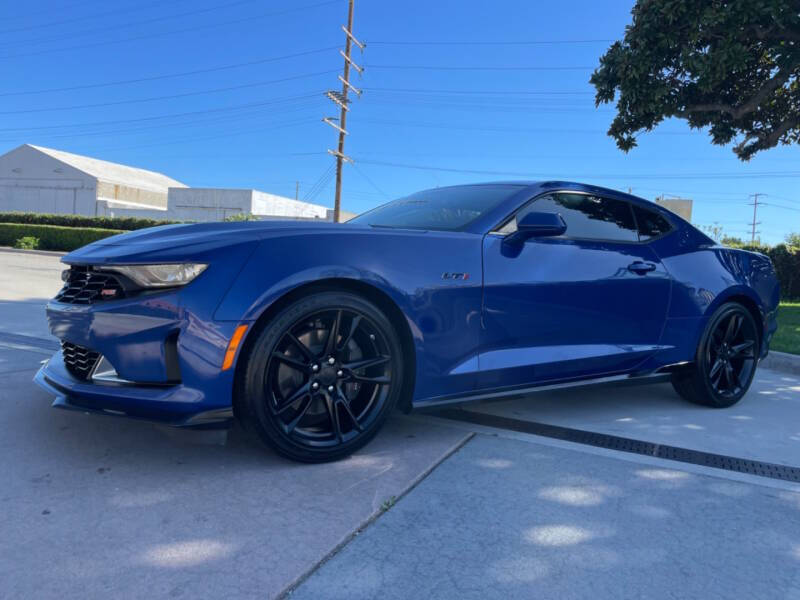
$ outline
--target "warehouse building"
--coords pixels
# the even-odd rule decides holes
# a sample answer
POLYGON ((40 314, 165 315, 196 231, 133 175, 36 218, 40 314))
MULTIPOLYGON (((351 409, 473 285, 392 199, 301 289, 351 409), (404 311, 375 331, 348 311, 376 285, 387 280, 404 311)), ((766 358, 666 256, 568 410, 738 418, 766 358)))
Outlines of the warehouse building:
POLYGON ((0 156, 0 212, 26 212, 148 218, 187 221, 218 221, 237 214, 252 215, 262 218, 332 220, 332 210, 322 206, 250 189, 190 188, 181 182, 159 173, 43 147, 25 144, 0 156))
POLYGON ((0 156, 0 211, 16 211, 83 215, 92 216, 104 214, 104 205, 110 203, 121 208, 167 210, 168 188, 186 188, 185 184, 158 173, 42 147, 26 144, 0 156))

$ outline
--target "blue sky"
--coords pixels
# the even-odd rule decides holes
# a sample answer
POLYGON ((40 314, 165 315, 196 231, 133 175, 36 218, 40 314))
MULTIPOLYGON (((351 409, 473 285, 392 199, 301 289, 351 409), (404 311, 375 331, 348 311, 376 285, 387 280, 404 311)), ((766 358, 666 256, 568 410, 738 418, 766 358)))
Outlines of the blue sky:
MULTIPOLYGON (((719 224, 727 234, 745 237, 752 219, 751 193, 765 193, 758 217, 762 240, 777 243, 790 231, 800 231, 800 147, 779 147, 742 164, 729 149, 711 145, 705 132, 692 132, 682 122, 670 121, 640 139, 640 146, 626 155, 604 134, 614 114, 611 105, 595 109, 588 78, 610 41, 623 35, 633 1, 530 2, 525 0, 400 2, 356 0, 354 31, 368 46, 353 57, 367 68, 354 82, 365 94, 351 106, 345 152, 357 161, 344 170, 344 209, 358 212, 418 189, 458 183, 503 179, 565 178, 627 190, 651 200, 660 193, 693 198, 695 224, 719 224)), ((32 0, 26 3, 3 3, 0 12, 0 153, 26 142, 161 171, 192 186, 249 187, 293 197, 299 180, 300 198, 332 206, 331 158, 325 149, 335 147, 336 133, 320 119, 339 114, 322 92, 337 88, 347 0, 206 0, 118 1, 77 0, 66 10, 64 1, 32 0)))

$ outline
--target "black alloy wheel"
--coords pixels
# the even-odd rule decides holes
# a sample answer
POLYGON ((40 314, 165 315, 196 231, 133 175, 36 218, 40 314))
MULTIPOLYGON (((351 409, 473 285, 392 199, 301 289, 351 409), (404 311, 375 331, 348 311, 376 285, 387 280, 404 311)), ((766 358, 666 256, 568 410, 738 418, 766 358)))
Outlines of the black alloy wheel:
POLYGON ((262 332, 250 351, 244 381, 243 399, 262 439, 284 456, 306 462, 322 462, 343 457, 363 446, 373 437, 397 402, 402 387, 403 357, 398 337, 387 318, 373 304, 358 296, 347 293, 325 292, 292 304, 278 315, 262 332))
POLYGON ((755 374, 759 352, 759 332, 755 320, 748 310, 738 303, 731 302, 723 305, 712 316, 701 340, 694 368, 690 373, 674 374, 673 379, 673 387, 685 398, 693 402, 714 407, 726 407, 731 406, 740 400, 748 390, 755 374))

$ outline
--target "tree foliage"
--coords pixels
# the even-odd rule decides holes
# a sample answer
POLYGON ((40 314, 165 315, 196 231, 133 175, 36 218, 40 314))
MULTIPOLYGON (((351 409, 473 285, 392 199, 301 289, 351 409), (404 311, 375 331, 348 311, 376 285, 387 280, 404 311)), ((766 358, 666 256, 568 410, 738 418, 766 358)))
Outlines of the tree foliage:
POLYGON ((734 152, 741 160, 748 160, 758 152, 778 145, 800 143, 800 0, 638 0, 632 11, 633 21, 626 29, 624 39, 613 44, 603 56, 590 81, 596 87, 596 105, 617 101, 617 114, 607 132, 625 152, 636 146, 636 134, 651 130, 667 117, 684 118, 692 128, 709 127, 711 142, 721 146, 735 141, 734 152))

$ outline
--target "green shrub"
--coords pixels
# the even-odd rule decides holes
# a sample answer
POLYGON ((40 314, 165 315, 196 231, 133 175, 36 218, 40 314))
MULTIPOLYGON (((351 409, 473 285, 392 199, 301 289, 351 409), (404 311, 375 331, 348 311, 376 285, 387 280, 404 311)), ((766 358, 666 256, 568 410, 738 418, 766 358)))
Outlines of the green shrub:
POLYGON ((128 231, 161 225, 179 223, 175 221, 128 217, 92 217, 80 215, 64 214, 48 214, 12 212, 8 213, 0 213, 0 223, 14 223, 48 225, 54 225, 68 227, 86 227, 128 231))
POLYGON ((22 238, 33 237, 39 240, 38 249, 70 251, 81 247, 94 241, 124 232, 116 230, 84 227, 65 227, 49 225, 34 225, 15 223, 0 223, 0 246, 10 246, 22 238))
POLYGON ((24 236, 16 240, 14 244, 14 248, 21 249, 38 249, 40 244, 39 238, 31 236, 24 236))
POLYGON ((235 213, 224 218, 224 222, 239 222, 259 220, 258 216, 248 213, 235 213))

